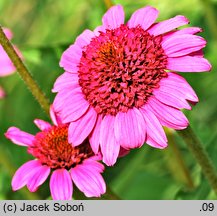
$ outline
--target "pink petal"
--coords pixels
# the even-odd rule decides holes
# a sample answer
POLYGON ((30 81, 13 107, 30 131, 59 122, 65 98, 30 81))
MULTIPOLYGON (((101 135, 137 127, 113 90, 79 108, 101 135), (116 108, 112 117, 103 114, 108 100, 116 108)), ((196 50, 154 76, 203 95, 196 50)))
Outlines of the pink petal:
MULTIPOLYGON (((16 70, 16 69, 13 64, 12 62, 5 51, 4 50, 2 46, 0 46, 0 76, 2 77, 7 76, 14 73, 16 70)), ((15 50, 21 59, 23 59, 21 52, 15 47, 17 46, 13 46, 15 50)))
POLYGON ((116 115, 114 129, 116 140, 123 148, 128 149, 141 147, 144 144, 146 136, 146 127, 145 122, 142 115, 138 109, 136 108, 132 108, 134 109, 129 109, 128 112, 120 112, 116 115))
POLYGON ((99 36, 100 32, 106 32, 106 30, 104 26, 99 26, 95 28, 93 32, 94 32, 95 36, 99 36))
POLYGON ((1 56, 0 60, 1 64, 2 64, 7 61, 8 62, 6 63, 11 62, 10 59, 2 46, 0 44, 0 58, 1 56))
POLYGON ((94 167, 88 167, 82 164, 77 166, 76 167, 71 169, 71 177, 73 181, 79 189, 81 191, 88 197, 100 197, 106 190, 106 186, 104 181, 100 173, 95 170, 94 167))
POLYGON ((85 46, 89 44, 93 37, 95 37, 95 34, 91 31, 87 29, 83 31, 77 38, 75 42, 75 44, 79 46, 79 47, 83 49, 84 47, 85 46))
POLYGON ((121 146, 118 157, 123 157, 130 153, 130 150, 125 149, 122 147, 121 146))
POLYGON ((183 16, 179 15, 176 16, 170 19, 160 22, 155 25, 152 26, 148 31, 150 34, 156 36, 170 31, 181 26, 188 24, 189 22, 187 18, 183 16))
POLYGON ((155 148, 164 149, 166 147, 168 146, 166 146, 162 148, 162 146, 160 146, 158 142, 156 140, 152 139, 153 138, 147 135, 147 138, 146 143, 151 146, 155 148))
POLYGON ((91 158, 87 158, 89 159, 85 159, 82 164, 86 167, 89 166, 95 171, 96 171, 100 173, 101 173, 103 172, 105 168, 104 169, 104 165, 99 162, 98 162, 95 160, 91 158))
POLYGON ((0 86, 0 99, 4 98, 6 94, 5 93, 4 89, 0 86))
POLYGON ((99 140, 100 130, 102 119, 102 115, 98 115, 95 127, 94 128, 89 137, 89 141, 92 149, 95 154, 97 154, 99 150, 100 138, 99 140))
POLYGON ((53 105, 51 105, 50 108, 50 116, 53 123, 53 124, 57 126, 57 125, 62 124, 62 121, 55 111, 53 105))
POLYGON ((35 119, 34 122, 35 124, 41 131, 46 130, 50 128, 51 128, 51 124, 45 121, 39 119, 35 119))
POLYGON ((8 76, 9 75, 13 74, 16 70, 16 69, 13 64, 9 58, 3 60, 2 58, 2 54, 0 51, 0 77, 8 76))
POLYGON ((13 46, 15 50, 19 57, 23 60, 24 59, 22 54, 18 48, 17 49, 16 45, 13 46))
POLYGON ((117 28, 122 24, 124 24, 124 16, 125 18, 123 7, 121 5, 118 5, 111 7, 104 15, 102 19, 103 25, 105 29, 113 29, 117 28))
POLYGON ((72 90, 67 89, 59 92, 58 93, 55 98, 53 103, 53 107, 55 111, 55 112, 59 112, 65 109, 66 105, 66 103, 71 104, 72 102, 71 97, 73 97, 73 95, 78 93, 81 94, 82 94, 81 89, 77 88, 75 89, 70 89, 72 90))
POLYGON ((93 129, 94 128, 97 117, 97 114, 94 108, 90 107, 84 116, 83 116, 79 119, 76 121, 70 123, 69 128, 69 138, 68 136, 69 143, 70 143, 74 146, 80 145, 87 137, 91 132, 93 129))
POLYGON ((166 87, 168 92, 177 92, 178 95, 183 98, 189 101, 194 102, 198 102, 198 98, 195 92, 194 91, 184 78, 177 74, 173 73, 168 73, 168 77, 160 80, 160 86, 162 86, 166 87))
POLYGON ((198 27, 189 27, 179 30, 172 31, 167 33, 163 35, 163 41, 171 38, 177 35, 188 34, 192 35, 196 34, 203 31, 202 30, 202 29, 198 27))
POLYGON ((161 84, 160 88, 154 90, 153 93, 158 100, 163 103, 172 107, 178 108, 179 109, 183 109, 183 108, 191 110, 191 106, 188 103, 183 96, 183 94, 175 89, 162 85, 161 84))
POLYGON ((203 38, 199 36, 183 34, 184 35, 176 35, 167 39, 162 41, 162 46, 164 50, 166 55, 169 57, 176 57, 186 55, 192 52, 197 51, 205 47, 206 43, 206 42, 203 38))
POLYGON ((37 171, 38 172, 35 172, 32 176, 31 174, 31 179, 30 177, 28 183, 27 181, 27 186, 30 192, 35 192, 38 188, 39 186, 43 184, 48 177, 50 173, 50 168, 47 166, 40 166, 37 171))
POLYGON ((94 166, 87 166, 83 164, 82 163, 79 167, 79 169, 82 173, 86 173, 85 177, 86 176, 90 175, 89 176, 91 180, 92 177, 93 183, 92 185, 96 184, 96 187, 98 191, 98 195, 97 195, 96 190, 95 188, 95 194, 94 196, 100 196, 100 195, 105 193, 106 191, 106 185, 104 180, 100 172, 98 172, 97 168, 94 166))
POLYGON ((71 200, 72 198, 73 189, 72 180, 68 171, 64 169, 57 169, 52 173, 50 181, 50 189, 53 200, 71 200))
POLYGON ((13 36, 13 34, 10 29, 4 27, 3 30, 4 33, 9 40, 11 40, 13 36))
POLYGON ((29 146, 33 145, 33 142, 35 138, 34 137, 34 136, 19 129, 15 127, 10 127, 5 134, 6 138, 7 138, 13 142, 14 143, 18 145, 25 146, 29 146))
POLYGON ((188 125, 188 121, 184 114, 179 110, 175 108, 168 106, 162 103, 153 96, 148 100, 148 104, 150 105, 151 110, 155 115, 157 117, 161 124, 167 127, 173 128, 178 130, 186 128, 188 125))
POLYGON ((115 117, 110 115, 106 115, 103 119, 101 124, 100 135, 100 139, 101 149, 103 156, 103 162, 107 164, 106 165, 110 166, 114 165, 116 161, 119 154, 120 149, 120 145, 116 140, 114 132, 115 117))
POLYGON ((197 57, 187 56, 183 56, 185 57, 169 58, 167 59, 168 63, 167 64, 167 69, 173 70, 181 72, 197 72, 210 71, 212 66, 211 65, 207 59, 197 57))
POLYGON ((37 160, 31 160, 21 166, 16 172, 13 177, 12 182, 12 188, 14 191, 18 190, 27 184, 33 175, 34 175, 40 170, 42 166, 40 162, 37 160))
POLYGON ((60 76, 57 79, 54 84, 54 89, 53 87, 52 92, 57 92, 61 91, 61 90, 66 88, 67 89, 73 88, 78 82, 78 75, 76 74, 68 73, 70 72, 66 72, 64 73, 60 76))
POLYGON ((198 27, 188 27, 177 31, 172 35, 174 36, 175 35, 188 34, 192 35, 202 32, 202 29, 198 27))
MULTIPOLYGON (((9 75, 15 72, 16 70, 16 69, 13 64, 12 62, 5 51, 4 50, 2 46, 0 44, 0 75, 1 77, 9 75)), ((13 35, 11 31, 9 29, 5 28, 3 28, 3 30, 6 36, 9 40, 11 40, 13 35)), ((15 50, 21 59, 22 58, 23 58, 22 54, 21 53, 16 47, 17 46, 13 46, 15 50)))
POLYGON ((62 91, 58 93, 54 100, 53 106, 55 111, 59 114, 61 118, 63 123, 67 123, 72 121, 76 121, 78 119, 86 112, 89 107, 89 104, 87 100, 85 99, 83 94, 79 88, 78 90, 74 90, 62 91))
POLYGON ((78 64, 82 55, 82 49, 77 45, 74 44, 70 46, 63 54, 60 61, 60 66, 64 68, 67 72, 76 73, 78 69, 78 64))
POLYGON ((160 148, 161 149, 167 147, 167 139, 164 131, 162 127, 162 126, 157 118, 150 109, 148 104, 147 104, 141 108, 141 111, 145 120, 147 129, 147 137, 148 137, 155 141, 155 143, 151 142, 148 142, 149 140, 146 141, 148 144, 156 148, 160 148))
POLYGON ((102 156, 101 152, 98 152, 98 153, 90 157, 90 159, 97 161, 101 161, 102 160, 102 156))
POLYGON ((147 29, 154 23, 158 16, 158 10, 150 6, 146 6, 146 7, 136 10, 132 15, 130 19, 127 24, 130 28, 137 27, 139 25, 145 30, 147 29))
POLYGON ((73 93, 69 99, 65 102, 65 107, 64 109, 63 107, 61 112, 60 110, 61 116, 63 123, 67 123, 72 121, 76 121, 78 119, 84 114, 85 114, 89 107, 90 106, 89 103, 84 97, 83 93, 73 93))
POLYGON ((204 54, 202 49, 197 51, 196 51, 189 54, 189 56, 197 57, 202 58, 204 57, 204 54))

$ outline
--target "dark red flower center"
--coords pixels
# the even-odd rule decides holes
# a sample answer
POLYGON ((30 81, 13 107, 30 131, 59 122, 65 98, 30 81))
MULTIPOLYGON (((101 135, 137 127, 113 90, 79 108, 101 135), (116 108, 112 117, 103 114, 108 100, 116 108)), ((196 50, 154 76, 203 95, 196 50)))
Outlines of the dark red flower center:
POLYGON ((167 76, 165 70, 167 63, 167 58, 161 45, 162 36, 153 36, 144 30, 139 26, 135 28, 130 28, 125 25, 121 25, 119 28, 102 32, 96 37, 91 40, 90 44, 85 47, 80 61, 78 75, 79 73, 79 82, 86 99, 95 109, 100 114, 108 114, 115 115, 119 112, 126 112, 131 108, 136 107, 138 108, 145 104, 149 97, 151 96, 154 89, 159 87, 159 82, 162 78, 167 76))
POLYGON ((81 164, 83 160, 93 155, 93 153, 89 144, 88 140, 85 140, 80 146, 74 147, 68 143, 68 125, 63 125, 61 126, 54 126, 47 130, 45 130, 36 134, 35 139, 34 145, 28 148, 28 152, 38 159, 39 159, 41 163, 55 169, 58 168, 62 168, 69 169, 76 166, 77 164, 81 164))

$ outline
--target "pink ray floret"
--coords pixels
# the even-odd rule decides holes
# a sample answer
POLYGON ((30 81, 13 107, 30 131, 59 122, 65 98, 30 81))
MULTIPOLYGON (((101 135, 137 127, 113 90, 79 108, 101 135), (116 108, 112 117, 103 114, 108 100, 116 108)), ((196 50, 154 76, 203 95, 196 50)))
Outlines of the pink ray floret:
POLYGON ((189 123, 181 109, 191 109, 190 105, 198 102, 198 97, 184 78, 176 72, 199 72, 211 70, 211 65, 208 60, 204 58, 202 49, 206 46, 206 41, 200 36, 195 35, 202 30, 197 27, 188 27, 178 31, 178 28, 189 23, 186 17, 179 15, 161 22, 156 22, 159 11, 149 5, 134 12, 128 22, 124 23, 124 11, 121 4, 110 8, 102 18, 102 26, 97 27, 94 31, 85 30, 63 54, 60 61, 60 65, 65 71, 55 82, 53 92, 58 92, 54 101, 54 108, 64 123, 69 124, 69 143, 78 147, 88 136, 92 149, 95 153, 102 152, 104 162, 108 165, 114 165, 121 149, 128 150, 141 147, 145 142, 152 147, 163 149, 167 146, 167 139, 162 126, 168 127, 179 130, 186 128, 189 123))
POLYGON ((68 200, 72 199, 73 191, 73 183, 88 197, 99 197, 105 193, 106 187, 104 180, 101 174, 104 170, 104 166, 97 161, 102 159, 100 155, 95 155, 91 148, 88 140, 86 139, 77 148, 68 143, 68 124, 63 124, 51 109, 51 115, 54 125, 39 119, 36 119, 34 122, 41 131, 34 136, 14 127, 9 128, 5 135, 9 139, 17 145, 26 146, 29 154, 33 155, 36 158, 27 162, 20 167, 16 172, 12 180, 12 188, 14 191, 18 190, 26 185, 31 192, 35 192, 39 186, 43 184, 51 173, 50 184, 50 189, 51 195, 54 200, 68 200))

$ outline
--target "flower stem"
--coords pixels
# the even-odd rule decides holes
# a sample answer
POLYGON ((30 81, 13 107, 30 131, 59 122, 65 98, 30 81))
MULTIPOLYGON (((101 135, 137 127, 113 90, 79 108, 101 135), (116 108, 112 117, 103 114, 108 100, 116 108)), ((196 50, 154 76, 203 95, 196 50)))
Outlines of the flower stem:
POLYGON ((17 70, 17 71, 28 87, 31 92, 38 102, 44 111, 49 115, 49 101, 36 82, 24 64, 21 59, 16 52, 14 48, 10 42, 7 38, 3 31, 1 25, 0 28, 0 44, 1 44, 13 63, 17 70))
POLYGON ((177 131, 178 133, 183 139, 192 153, 195 157, 202 169, 202 171, 205 176, 206 177, 215 193, 217 194, 217 172, 204 147, 198 138, 195 134, 191 127, 190 126, 186 129, 181 131, 177 131))
POLYGON ((171 129, 167 128, 165 128, 165 131, 167 135, 168 141, 168 147, 164 152, 169 169, 170 167, 171 172, 175 178, 179 181, 185 183, 190 189, 194 188, 194 184, 189 170, 185 163, 185 162, 179 149, 174 136, 175 135, 175 131, 171 129), (179 172, 176 171, 179 170, 179 172))
MULTIPOLYGON (((13 63, 21 77, 29 88, 31 92, 38 102, 43 110, 47 113, 48 116, 50 116, 49 113, 49 107, 50 109, 49 101, 46 97, 45 95, 39 87, 35 80, 34 80, 32 76, 14 49, 12 45, 5 35, 3 31, 1 25, 0 28, 0 44, 1 44, 13 63)), ((119 199, 117 195, 114 194, 108 186, 107 188, 107 193, 103 196, 107 199, 119 199)), ((2 162, 0 159, 0 163, 2 162)), ((6 158, 5 161, 7 161, 6 158)))

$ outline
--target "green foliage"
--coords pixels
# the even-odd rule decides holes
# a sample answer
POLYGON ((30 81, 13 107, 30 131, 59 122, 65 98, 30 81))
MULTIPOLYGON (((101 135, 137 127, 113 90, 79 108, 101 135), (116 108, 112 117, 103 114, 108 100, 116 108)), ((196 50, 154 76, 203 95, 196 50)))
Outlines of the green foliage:
MULTIPOLYGON (((86 0, 82 1, 72 0, 59 1, 55 0, 0 0, 0 25, 10 27, 14 33, 13 41, 21 50, 25 58, 25 62, 34 77, 48 97, 52 101, 55 95, 51 91, 54 81, 63 71, 59 66, 59 60, 62 53, 85 28, 93 29, 101 23, 101 18, 106 9, 103 0, 86 0)), ((158 150, 145 145, 140 149, 134 150, 128 155, 120 159, 115 166, 106 168, 104 176, 108 185, 123 199, 216 199, 194 158, 188 150, 183 142, 177 135, 173 133, 174 142, 180 157, 184 162, 184 168, 171 147, 166 150, 158 150), (184 170, 187 169, 188 173, 187 178, 184 170)), ((161 1, 149 0, 141 0, 137 1, 129 0, 115 0, 115 4, 124 4, 127 19, 133 11, 148 4, 158 8, 161 12, 158 21, 180 14, 185 15, 191 22, 191 26, 199 26, 205 30, 201 35, 209 41, 204 55, 211 61, 213 67, 212 73, 183 74, 198 94, 201 102, 191 111, 185 112, 198 136, 204 144, 209 154, 217 167, 217 102, 216 98, 217 92, 216 82, 217 76, 215 72, 217 65, 217 37, 215 33, 217 29, 216 15, 217 1, 213 0, 204 5, 204 1, 196 0, 189 1, 185 0, 178 1, 166 0, 161 1)), ((50 121, 47 117, 17 74, 0 79, 0 84, 7 91, 7 97, 0 101, 0 199, 49 199, 49 186, 47 181, 36 194, 31 194, 25 188, 15 193, 11 189, 11 179, 16 169, 22 164, 32 157, 27 154, 25 147, 20 147, 13 144, 4 137, 5 130, 12 125, 34 134, 39 130, 32 124, 35 117, 50 121)))

